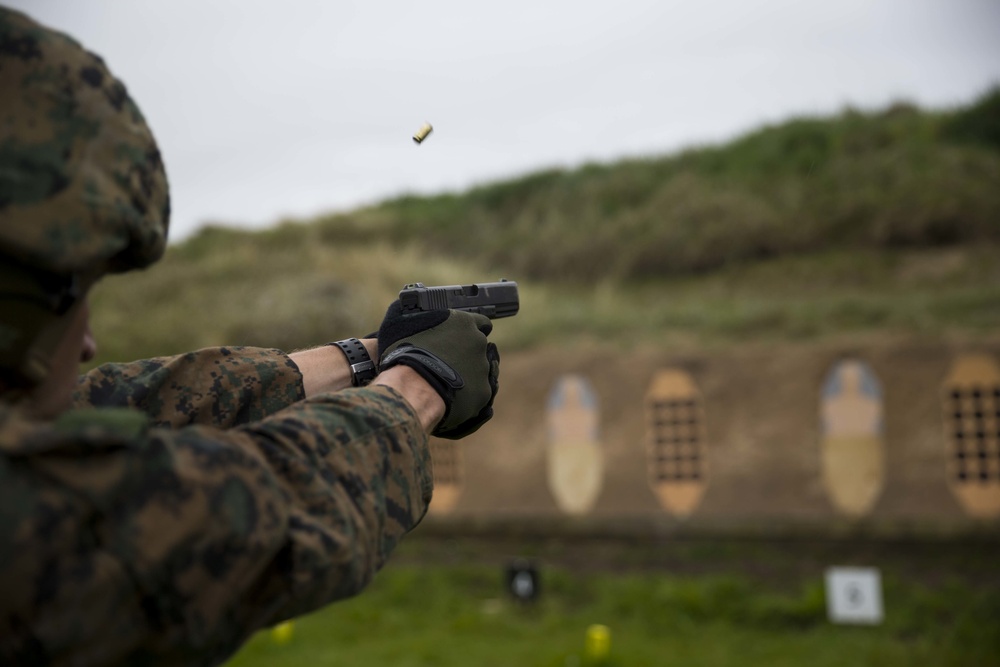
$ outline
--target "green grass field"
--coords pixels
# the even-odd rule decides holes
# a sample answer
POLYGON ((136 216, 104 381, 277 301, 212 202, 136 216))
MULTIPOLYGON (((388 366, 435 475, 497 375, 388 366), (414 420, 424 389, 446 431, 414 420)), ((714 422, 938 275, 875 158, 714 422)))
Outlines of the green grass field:
POLYGON ((819 581, 794 593, 776 593, 738 576, 701 576, 681 578, 664 574, 573 574, 559 570, 546 572, 544 599, 535 607, 523 607, 503 596, 498 568, 389 566, 362 595, 296 621, 292 641, 279 645, 268 631, 260 633, 230 662, 231 667, 356 665, 431 666, 564 666, 582 659, 586 627, 597 622, 611 628, 613 665, 758 666, 833 666, 990 665, 1000 658, 1000 595, 955 584, 936 590, 889 580, 886 593, 887 622, 881 627, 835 626, 826 622, 823 591, 819 581))
POLYGON ((606 560, 595 568, 556 562, 548 567, 542 558, 542 599, 534 606, 522 606, 505 596, 499 563, 460 554, 444 559, 434 554, 413 560, 405 554, 389 565, 361 595, 295 621, 292 640, 280 645, 269 631, 259 632, 230 663, 229 667, 378 665, 413 666, 525 666, 556 667, 588 665, 584 651, 585 629, 598 622, 611 629, 611 660, 606 664, 620 666, 861 666, 964 665, 982 667, 1000 664, 1000 591, 994 574, 984 581, 976 578, 989 570, 988 553, 957 558, 953 549, 909 557, 904 546, 892 557, 871 555, 883 570, 886 620, 878 627, 832 625, 827 622, 820 555, 800 558, 778 546, 705 543, 676 555, 672 568, 653 567, 640 556, 630 556, 627 568, 620 550, 612 568, 606 560), (705 560, 715 564, 706 571, 696 571, 705 560))

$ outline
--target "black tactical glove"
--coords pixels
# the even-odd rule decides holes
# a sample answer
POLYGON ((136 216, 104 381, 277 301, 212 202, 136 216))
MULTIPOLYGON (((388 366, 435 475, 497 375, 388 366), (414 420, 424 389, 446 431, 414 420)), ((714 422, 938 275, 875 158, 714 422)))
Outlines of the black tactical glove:
POLYGON ((445 414, 432 435, 450 439, 459 439, 476 431, 493 416, 493 402, 498 390, 499 354, 496 345, 486 340, 492 329, 492 322, 482 315, 450 310, 403 314, 398 300, 390 305, 378 333, 380 371, 396 365, 406 365, 421 375, 440 395, 446 405, 445 414))

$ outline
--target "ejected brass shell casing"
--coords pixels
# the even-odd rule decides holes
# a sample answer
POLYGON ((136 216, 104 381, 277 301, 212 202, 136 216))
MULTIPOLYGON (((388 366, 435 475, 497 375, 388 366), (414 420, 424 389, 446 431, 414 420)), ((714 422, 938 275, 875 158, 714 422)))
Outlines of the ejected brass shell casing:
POLYGON ((432 132, 433 128, 430 123, 424 123, 422 127, 413 135, 413 139, 415 143, 419 144, 432 132))

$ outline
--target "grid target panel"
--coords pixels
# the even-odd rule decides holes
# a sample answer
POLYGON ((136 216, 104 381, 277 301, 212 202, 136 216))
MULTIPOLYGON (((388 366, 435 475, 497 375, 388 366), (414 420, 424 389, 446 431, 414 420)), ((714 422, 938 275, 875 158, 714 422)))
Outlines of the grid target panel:
POLYGON ((680 399, 656 399, 648 401, 649 413, 649 434, 651 449, 650 472, 653 483, 658 484, 685 481, 701 481, 704 476, 702 462, 702 415, 700 401, 694 398, 680 399))
POLYGON ((704 400, 693 377, 685 368, 667 367, 654 372, 644 399, 644 441, 648 482, 662 509, 677 517, 686 518, 696 511, 709 485, 710 470, 704 411, 704 400))
POLYGON ((984 518, 1000 517, 1000 366, 991 354, 971 353, 956 357, 942 385, 942 417, 946 482, 964 510, 969 515, 984 518))
POLYGON ((453 442, 435 439, 430 442, 430 448, 435 486, 460 486, 463 480, 463 462, 459 447, 453 442))
POLYGON ((959 485, 974 484, 1000 484, 1000 384, 953 387, 946 391, 945 420, 950 428, 949 476, 952 482, 959 485))

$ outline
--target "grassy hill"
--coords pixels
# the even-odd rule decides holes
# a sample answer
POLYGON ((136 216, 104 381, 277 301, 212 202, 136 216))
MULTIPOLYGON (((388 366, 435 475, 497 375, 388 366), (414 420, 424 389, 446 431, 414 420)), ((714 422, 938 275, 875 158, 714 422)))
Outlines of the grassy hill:
POLYGON ((510 350, 577 338, 613 339, 624 344, 649 340, 679 345, 726 345, 743 340, 806 340, 830 336, 887 333, 924 336, 990 336, 1000 321, 1000 87, 966 106, 946 111, 924 111, 903 102, 870 114, 848 109, 832 118, 801 118, 758 130, 725 145, 694 148, 678 154, 536 173, 450 195, 400 197, 357 211, 283 223, 267 231, 247 232, 211 227, 169 249, 166 258, 149 272, 106 281, 94 295, 95 330, 103 347, 98 361, 171 353, 213 344, 257 344, 292 349, 374 330, 386 305, 404 283, 450 284, 508 277, 522 286, 522 316, 499 323, 496 336, 510 350))
POLYGON ((836 249, 886 249, 1000 241, 1000 91, 999 87, 969 107, 949 112, 927 113, 902 102, 872 115, 849 110, 833 118, 798 119, 756 131, 727 145, 689 150, 678 155, 532 174, 516 180, 483 186, 459 195, 398 198, 369 209, 317 220, 323 234, 333 238, 373 239, 391 236, 478 262, 495 263, 520 276, 539 280, 582 281, 659 279, 716 269, 732 263, 836 249))

